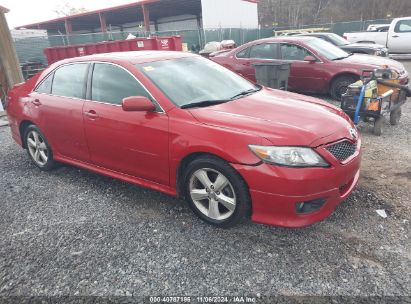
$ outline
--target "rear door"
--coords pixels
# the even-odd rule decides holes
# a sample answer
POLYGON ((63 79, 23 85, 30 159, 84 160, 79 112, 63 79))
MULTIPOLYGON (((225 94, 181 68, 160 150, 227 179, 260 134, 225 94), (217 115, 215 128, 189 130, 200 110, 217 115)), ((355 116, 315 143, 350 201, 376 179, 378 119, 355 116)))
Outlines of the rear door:
POLYGON ((388 37, 388 48, 391 53, 411 53, 411 19, 407 19, 399 20, 390 31, 388 37))
POLYGON ((88 161, 89 157, 83 126, 83 111, 85 88, 89 63, 75 63, 62 66, 48 75, 37 87, 30 95, 31 103, 30 112, 35 122, 46 136, 54 152, 66 157, 82 161, 88 161))
POLYGON ((261 43, 252 46, 248 48, 237 53, 235 62, 234 71, 237 73, 254 82, 256 82, 255 73, 255 69, 253 64, 259 62, 272 62, 278 60, 278 44, 274 43, 261 43))
POLYGON ((88 99, 85 103, 84 112, 85 129, 91 160, 95 165, 119 172, 164 184, 169 184, 169 170, 168 157, 169 153, 168 136, 168 117, 134 75, 121 66, 109 63, 95 63, 89 81, 88 99), (122 99, 131 96, 145 96, 151 99, 158 109, 154 112, 124 112, 121 105, 122 99))

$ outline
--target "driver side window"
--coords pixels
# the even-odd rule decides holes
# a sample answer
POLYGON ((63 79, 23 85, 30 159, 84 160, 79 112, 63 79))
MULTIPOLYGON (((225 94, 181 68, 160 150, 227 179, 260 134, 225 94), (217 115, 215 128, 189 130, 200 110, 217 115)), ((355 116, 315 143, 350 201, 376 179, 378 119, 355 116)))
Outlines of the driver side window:
POLYGON ((285 60, 299 61, 303 61, 306 56, 313 56, 311 53, 304 48, 296 45, 290 44, 281 44, 281 51, 282 59, 285 60))
POLYGON ((112 64, 96 63, 93 70, 91 90, 91 100, 119 105, 121 104, 124 98, 132 96, 144 96, 152 99, 147 92, 137 80, 129 73, 122 68, 112 64))

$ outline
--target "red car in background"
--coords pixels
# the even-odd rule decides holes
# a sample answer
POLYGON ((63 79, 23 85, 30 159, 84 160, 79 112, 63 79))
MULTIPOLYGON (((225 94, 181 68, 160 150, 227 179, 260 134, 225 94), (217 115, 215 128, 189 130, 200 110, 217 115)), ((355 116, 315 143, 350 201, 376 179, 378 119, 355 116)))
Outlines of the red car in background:
POLYGON ((232 226, 249 215, 255 222, 290 227, 305 226, 321 220, 330 215, 338 204, 350 195, 358 181, 360 164, 361 141, 351 120, 339 109, 318 99, 257 86, 225 68, 205 58, 187 53, 155 51, 148 52, 141 51, 94 55, 69 59, 53 64, 40 75, 9 91, 7 109, 12 136, 27 152, 34 165, 45 171, 53 169, 59 161, 186 199, 195 213, 208 223, 223 227, 232 226))
POLYGON ((259 62, 291 62, 291 68, 288 85, 289 90, 304 93, 329 94, 335 99, 340 99, 342 94, 346 91, 348 85, 359 79, 364 69, 373 69, 385 65, 397 71, 401 78, 401 84, 408 84, 408 74, 403 65, 396 61, 386 58, 360 54, 349 54, 332 44, 321 39, 312 37, 281 37, 277 38, 270 38, 253 41, 231 51, 223 52, 209 58, 254 82, 256 82, 253 64, 259 62))

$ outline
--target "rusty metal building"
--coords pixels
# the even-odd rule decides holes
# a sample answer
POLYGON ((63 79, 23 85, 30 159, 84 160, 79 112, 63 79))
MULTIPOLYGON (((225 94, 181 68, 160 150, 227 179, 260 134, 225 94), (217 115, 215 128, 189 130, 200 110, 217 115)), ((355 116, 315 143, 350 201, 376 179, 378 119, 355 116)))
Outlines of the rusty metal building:
POLYGON ((83 13, 32 24, 24 25, 17 27, 17 29, 46 29, 49 35, 64 34, 77 34, 94 33, 112 31, 125 31, 137 28, 141 28, 147 32, 157 32, 175 30, 192 30, 215 27, 254 28, 258 28, 258 19, 257 6, 258 0, 142 0, 129 4, 83 13))

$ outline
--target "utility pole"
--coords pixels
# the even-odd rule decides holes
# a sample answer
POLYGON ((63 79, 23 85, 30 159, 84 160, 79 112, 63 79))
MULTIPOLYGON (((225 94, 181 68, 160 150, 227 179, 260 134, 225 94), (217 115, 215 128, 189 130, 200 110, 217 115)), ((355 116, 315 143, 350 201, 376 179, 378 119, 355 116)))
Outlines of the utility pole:
POLYGON ((5 84, 7 87, 2 90, 6 91, 16 84, 24 81, 19 62, 9 28, 7 22, 5 15, 9 10, 1 6, 0 7, 0 71, 5 77, 6 82, 5 84))

